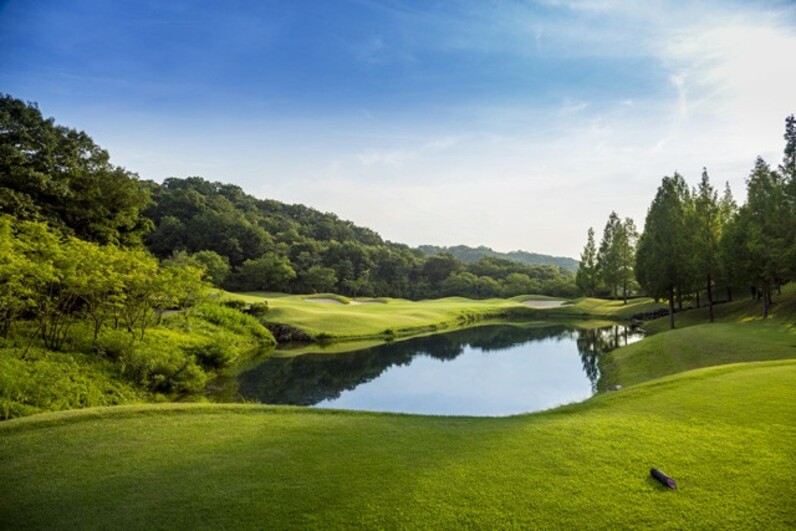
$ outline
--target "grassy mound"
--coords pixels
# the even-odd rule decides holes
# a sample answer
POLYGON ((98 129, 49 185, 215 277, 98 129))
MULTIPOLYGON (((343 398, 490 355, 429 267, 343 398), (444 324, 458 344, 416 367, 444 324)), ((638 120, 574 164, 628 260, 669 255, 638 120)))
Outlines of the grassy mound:
POLYGON ((791 480, 796 448, 796 407, 792 392, 796 383, 796 361, 777 361, 703 369, 652 382, 545 413, 498 419, 423 417, 251 406, 171 405, 118 407, 41 415, 0 423, 0 528, 40 527, 115 528, 121 527, 218 528, 373 527, 594 528, 621 527, 788 528, 796 525, 796 484, 791 480), (648 476, 654 465, 677 479, 677 491, 665 490, 648 476))
POLYGON ((761 320, 759 302, 748 299, 717 305, 715 309, 715 323, 708 322, 708 308, 693 309, 676 315, 676 329, 668 330, 668 318, 658 319, 644 324, 644 328, 654 333, 643 341, 610 353, 600 360, 602 378, 599 385, 604 388, 617 384, 625 386, 692 369, 739 362, 772 360, 796 357, 796 284, 792 283, 783 288, 782 294, 777 296, 769 318, 761 320))

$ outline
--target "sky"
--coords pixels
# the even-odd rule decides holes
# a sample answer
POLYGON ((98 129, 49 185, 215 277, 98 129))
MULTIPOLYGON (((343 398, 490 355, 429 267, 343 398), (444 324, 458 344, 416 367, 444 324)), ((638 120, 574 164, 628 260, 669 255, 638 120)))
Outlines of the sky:
POLYGON ((151 180, 198 175, 214 181, 234 183, 255 196, 311 206, 374 229, 385 239, 410 244, 489 246, 499 251, 524 250, 578 258, 590 226, 599 236, 612 209, 640 226, 662 177, 678 171, 694 186, 705 166, 717 188, 728 181, 737 199, 743 200, 745 181, 758 155, 775 167, 781 160, 785 116, 796 112, 796 3, 783 1, 475 0, 260 0, 194 1, 0 0, 0 91, 33 103, 58 123, 84 131, 111 154, 112 162, 151 180))

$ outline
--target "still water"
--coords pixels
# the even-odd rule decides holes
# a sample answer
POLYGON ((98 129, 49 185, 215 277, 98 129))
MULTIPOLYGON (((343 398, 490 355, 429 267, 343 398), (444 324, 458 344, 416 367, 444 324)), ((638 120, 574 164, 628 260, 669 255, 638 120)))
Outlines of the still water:
POLYGON ((273 357, 237 377, 237 392, 243 400, 272 404, 285 404, 345 409, 443 415, 500 416, 547 409, 559 405, 584 400, 593 394, 599 375, 597 360, 600 354, 641 339, 641 334, 623 326, 617 326, 588 330, 580 330, 560 325, 531 326, 491 325, 389 343, 361 350, 339 354, 312 353, 294 357, 273 357))

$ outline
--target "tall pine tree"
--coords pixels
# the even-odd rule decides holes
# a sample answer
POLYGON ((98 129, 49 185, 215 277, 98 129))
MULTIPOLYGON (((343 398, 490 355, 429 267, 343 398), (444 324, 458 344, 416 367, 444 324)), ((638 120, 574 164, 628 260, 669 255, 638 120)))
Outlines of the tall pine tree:
POLYGON ((587 234, 587 242, 581 255, 580 265, 576 274, 576 284, 581 292, 587 296, 591 296, 596 293, 598 286, 597 257, 597 252, 594 239, 594 230, 590 227, 587 234))

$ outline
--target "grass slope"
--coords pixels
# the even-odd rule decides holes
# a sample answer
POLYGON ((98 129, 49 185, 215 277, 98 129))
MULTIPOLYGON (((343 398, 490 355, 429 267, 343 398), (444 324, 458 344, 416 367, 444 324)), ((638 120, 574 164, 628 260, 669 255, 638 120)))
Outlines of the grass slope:
POLYGON ((771 360, 796 357, 796 284, 792 283, 784 287, 782 294, 776 298, 777 304, 772 307, 770 318, 764 320, 759 317, 759 303, 746 299, 715 306, 715 323, 708 323, 708 309, 694 309, 676 315, 676 330, 668 330, 668 317, 645 323, 644 328, 655 333, 643 341, 609 353, 600 360, 602 377, 600 383, 601 388, 617 384, 625 386, 691 369, 738 362, 771 360))
POLYGON ((796 361, 777 361, 704 369, 656 381, 541 414, 495 419, 426 417, 248 406, 175 405, 126 407, 47 414, 0 423, 0 528, 294 528, 298 527, 523 528, 602 528, 631 527, 787 529, 796 525, 796 485, 791 478, 796 455, 796 361), (649 467, 657 466, 677 478, 679 490, 668 491, 649 478, 649 467))

